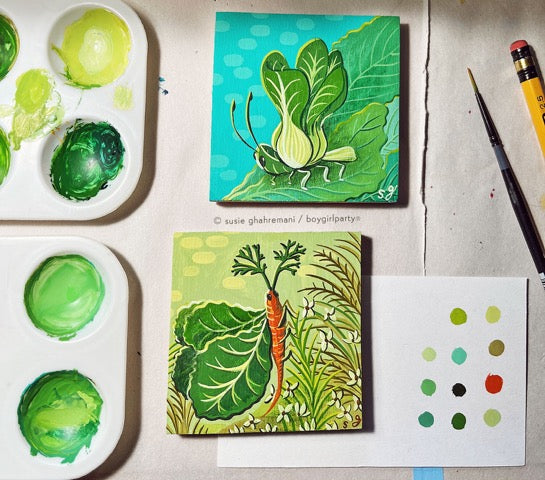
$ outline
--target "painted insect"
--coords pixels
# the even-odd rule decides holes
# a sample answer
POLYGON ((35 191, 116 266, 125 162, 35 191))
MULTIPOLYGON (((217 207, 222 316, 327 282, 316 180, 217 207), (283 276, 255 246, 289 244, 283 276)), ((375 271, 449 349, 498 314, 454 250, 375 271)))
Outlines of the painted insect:
POLYGON ((220 302, 203 302, 193 304, 180 310, 175 334, 182 346, 172 376, 176 389, 187 399, 191 399, 197 416, 209 420, 228 419, 249 409, 264 397, 274 363, 276 370, 276 389, 265 416, 272 410, 281 396, 284 373, 288 317, 295 315, 287 300, 283 305, 276 289, 280 274, 286 271, 295 275, 301 264, 301 258, 307 249, 299 243, 289 240, 278 250, 272 251, 278 263, 272 282, 266 272, 267 266, 259 244, 243 246, 235 257, 231 269, 233 275, 261 275, 267 287, 265 305, 265 310, 256 310, 220 302))
POLYGON ((250 121, 250 104, 253 98, 252 91, 248 94, 245 113, 247 128, 257 147, 252 147, 242 136, 235 126, 234 115, 236 104, 233 99, 230 112, 232 127, 239 139, 254 152, 254 157, 258 166, 274 178, 281 175, 288 175, 290 183, 295 172, 302 172, 301 189, 307 190, 306 185, 311 175, 311 169, 317 167, 324 168, 323 179, 328 183, 329 161, 340 165, 339 177, 340 181, 345 168, 345 163, 354 161, 358 158, 352 146, 344 146, 328 151, 328 142, 324 130, 324 121, 343 105, 347 97, 348 87, 347 75, 341 53, 337 50, 328 51, 326 44, 320 39, 313 39, 301 47, 296 58, 296 68, 291 68, 281 52, 273 51, 266 55, 261 66, 261 81, 264 89, 280 116, 280 122, 272 134, 271 145, 257 142, 250 121))

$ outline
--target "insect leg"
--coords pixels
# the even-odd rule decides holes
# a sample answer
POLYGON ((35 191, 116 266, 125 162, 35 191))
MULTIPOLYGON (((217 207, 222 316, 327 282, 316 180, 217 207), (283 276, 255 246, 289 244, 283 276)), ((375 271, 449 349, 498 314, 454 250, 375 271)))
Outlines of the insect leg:
POLYGON ((341 167, 339 171, 339 180, 345 180, 342 177, 343 174, 345 170, 346 166, 344 163, 336 162, 335 163, 341 167))
POLYGON ((306 182, 307 184, 309 177, 310 179, 311 171, 309 170, 305 170, 299 169, 298 171, 305 174, 301 182, 301 188, 304 190, 308 190, 308 188, 306 186, 306 182))
POLYGON ((291 180, 295 172, 295 170, 293 170, 289 173, 288 178, 288 184, 292 185, 291 184, 291 180))
POLYGON ((325 165, 316 165, 317 168, 322 168, 324 169, 323 178, 326 183, 328 183, 331 181, 328 179, 329 167, 325 165))

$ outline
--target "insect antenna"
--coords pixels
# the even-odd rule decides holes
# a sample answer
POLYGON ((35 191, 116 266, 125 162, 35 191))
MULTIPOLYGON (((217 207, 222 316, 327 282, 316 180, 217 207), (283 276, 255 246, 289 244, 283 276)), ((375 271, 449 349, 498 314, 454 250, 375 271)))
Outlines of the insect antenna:
MULTIPOLYGON (((236 108, 236 103, 234 99, 233 99, 231 104, 230 115, 232 126, 234 131, 240 140, 249 148, 253 151, 255 151, 255 148, 250 145, 241 135, 237 129, 235 125, 234 118, 234 112, 236 108)), ((252 132, 252 136, 253 138, 253 134, 252 132)))
POLYGON ((259 146, 259 142, 257 141, 252 129, 250 121, 250 103, 253 99, 253 95, 251 91, 250 91, 247 98, 246 105, 246 124, 251 135, 257 147, 259 146))

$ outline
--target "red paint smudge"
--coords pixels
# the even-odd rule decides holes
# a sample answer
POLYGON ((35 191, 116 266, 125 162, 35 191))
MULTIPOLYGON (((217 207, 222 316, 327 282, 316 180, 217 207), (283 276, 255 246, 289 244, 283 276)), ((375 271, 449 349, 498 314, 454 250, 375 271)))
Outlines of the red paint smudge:
POLYGON ((485 382, 485 387, 488 393, 494 394, 498 393, 502 390, 503 384, 503 378, 499 375, 497 375, 489 374, 486 379, 485 382))
POLYGON ((491 199, 495 197, 494 196, 495 189, 493 188, 489 195, 491 199))

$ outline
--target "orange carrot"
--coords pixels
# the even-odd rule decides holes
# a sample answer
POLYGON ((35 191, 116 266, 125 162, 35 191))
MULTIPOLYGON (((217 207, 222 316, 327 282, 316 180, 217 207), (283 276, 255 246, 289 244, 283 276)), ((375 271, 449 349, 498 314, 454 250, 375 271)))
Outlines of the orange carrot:
POLYGON ((275 394, 265 415, 267 415, 274 407, 280 397, 281 393, 283 379, 284 369, 285 340, 286 332, 284 309, 280 302, 279 297, 277 292, 273 290, 268 290, 266 297, 266 313, 268 324, 271 334, 271 354, 277 370, 277 386, 275 394))

